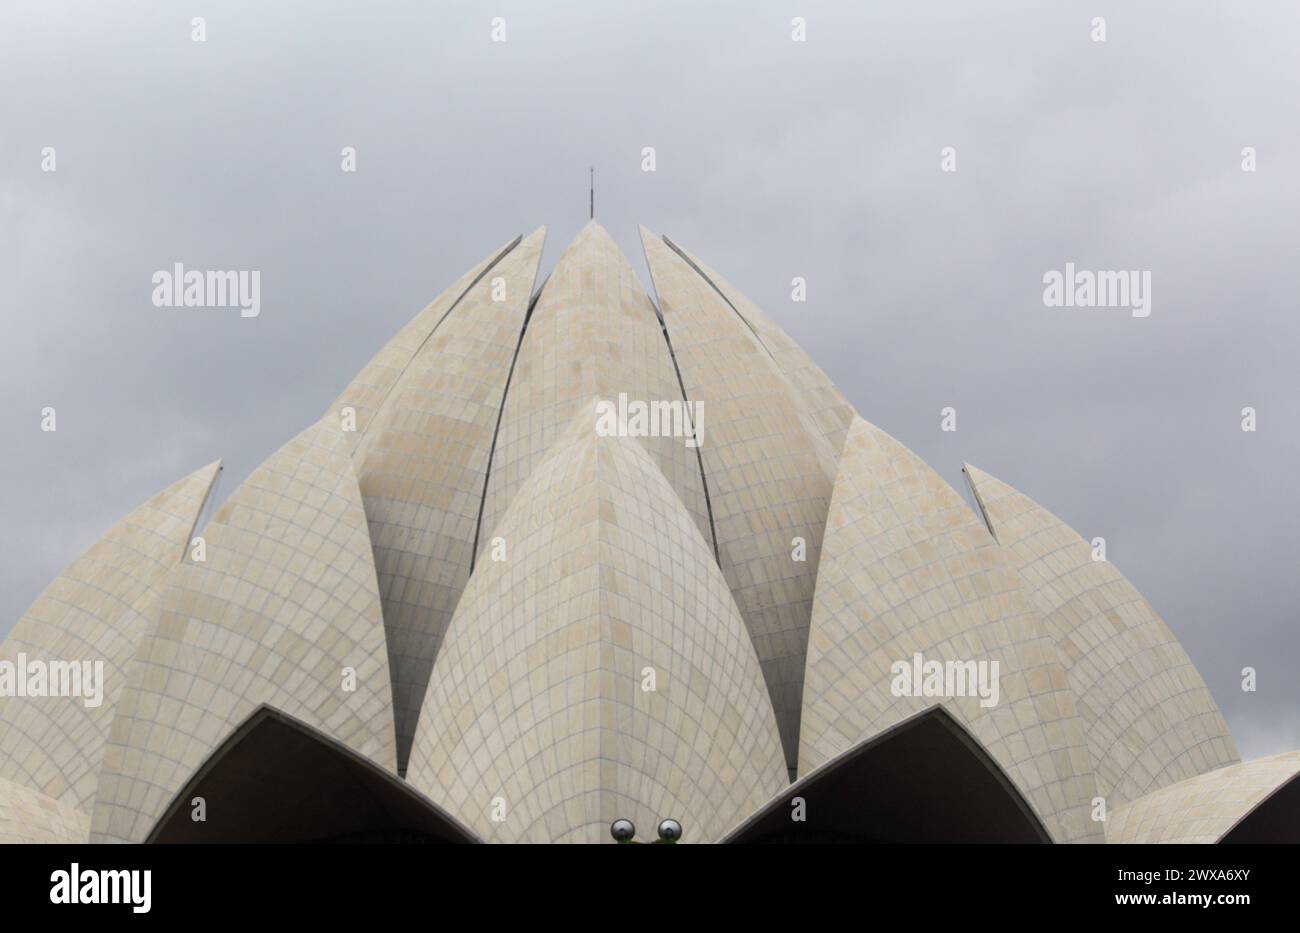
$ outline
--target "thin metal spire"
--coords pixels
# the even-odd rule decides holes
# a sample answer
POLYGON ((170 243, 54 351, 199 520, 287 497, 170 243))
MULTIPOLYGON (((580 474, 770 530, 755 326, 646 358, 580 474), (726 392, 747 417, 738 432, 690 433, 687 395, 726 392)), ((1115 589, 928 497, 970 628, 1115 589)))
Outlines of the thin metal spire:
POLYGON ((590 197, 590 219, 594 219, 594 166, 589 167, 590 197))

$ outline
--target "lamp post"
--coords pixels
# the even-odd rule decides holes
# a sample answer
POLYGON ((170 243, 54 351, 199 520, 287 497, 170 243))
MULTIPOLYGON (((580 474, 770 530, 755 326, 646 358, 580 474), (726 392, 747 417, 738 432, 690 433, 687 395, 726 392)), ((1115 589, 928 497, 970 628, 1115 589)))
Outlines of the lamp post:
MULTIPOLYGON (((680 840, 683 831, 680 823, 676 819, 665 818, 657 826, 658 838, 652 844, 674 844, 680 840)), ((623 819, 617 819, 610 825, 610 832, 613 839, 619 844, 637 844, 635 838, 636 828, 631 820, 623 819)))

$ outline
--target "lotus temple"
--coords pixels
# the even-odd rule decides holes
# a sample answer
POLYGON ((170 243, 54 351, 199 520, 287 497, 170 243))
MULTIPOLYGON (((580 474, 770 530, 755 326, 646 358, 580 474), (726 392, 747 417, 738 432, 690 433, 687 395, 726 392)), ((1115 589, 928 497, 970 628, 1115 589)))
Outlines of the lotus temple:
POLYGON ((462 276, 386 343, 316 421, 272 454, 217 506, 218 461, 180 478, 125 517, 47 586, 0 647, 0 842, 611 842, 673 820, 683 843, 954 842, 1135 843, 1300 841, 1300 751, 1244 762, 1206 685, 1164 621, 1115 567, 1051 513, 1002 480, 966 464, 969 501, 900 442, 862 418, 799 346, 727 280, 670 239, 642 229, 649 292, 605 230, 591 221, 538 284, 544 229, 508 242, 462 276), (96 703, 76 689, 82 671, 101 670, 96 703))

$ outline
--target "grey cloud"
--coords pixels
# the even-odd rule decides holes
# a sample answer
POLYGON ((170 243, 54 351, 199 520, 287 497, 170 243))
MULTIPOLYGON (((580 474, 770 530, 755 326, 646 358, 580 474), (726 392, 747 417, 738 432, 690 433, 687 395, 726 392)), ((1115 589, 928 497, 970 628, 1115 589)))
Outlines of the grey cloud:
POLYGON ((0 16, 0 269, 4 278, 2 632, 57 572, 119 517, 188 470, 223 456, 225 492, 321 411, 383 341, 470 265, 518 232, 550 226, 543 273, 587 216, 587 165, 597 166, 597 214, 642 272, 636 223, 670 234, 746 291, 818 360, 862 414, 910 445, 959 489, 964 459, 1019 487, 1086 534, 1106 536, 1111 556, 1166 618, 1208 680, 1248 758, 1297 746, 1300 703, 1296 493, 1300 265, 1296 261, 1300 127, 1294 47, 1300 11, 1285 2, 1235 9, 1165 2, 1097 9, 1095 4, 571 3, 422 4, 224 3, 198 13, 177 5, 7 4, 0 16), (262 270, 262 316, 153 308, 149 275, 178 261, 194 267, 262 270), (1043 308, 1040 276, 1070 260, 1087 267, 1152 270, 1153 315, 1043 308), (1087 41, 1092 16, 1108 15, 1108 43, 1087 41), (38 431, 42 406, 59 408, 58 434, 38 431), (1238 171, 1242 146, 1259 147, 1259 172, 1238 171), (507 17, 509 42, 488 42, 490 17, 507 17), (939 173, 939 149, 958 147, 958 173, 939 173), (58 173, 39 172, 40 147, 58 147, 58 173), (207 15, 208 42, 189 41, 190 16, 207 15), (340 148, 358 147, 359 172, 339 172, 340 148), (789 42, 791 16, 808 18, 809 42, 789 42), (1240 669, 1259 668, 1260 692, 1241 693, 1240 669), (808 278, 808 304, 788 300, 792 276, 808 278), (1237 429, 1244 405, 1259 409, 1258 433, 1237 429), (957 434, 938 431, 943 406, 958 408, 957 434), (640 149, 657 147, 658 172, 640 172, 640 149))

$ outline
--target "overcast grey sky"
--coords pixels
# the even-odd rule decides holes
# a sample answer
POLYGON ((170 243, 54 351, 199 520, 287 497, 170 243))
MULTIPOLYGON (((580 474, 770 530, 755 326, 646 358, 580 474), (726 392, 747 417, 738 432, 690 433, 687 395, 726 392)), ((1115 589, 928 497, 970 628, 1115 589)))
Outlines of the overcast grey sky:
POLYGON ((0 636, 64 566, 128 511, 180 476, 221 456, 223 497, 283 442, 318 417, 375 350, 433 296, 514 234, 549 226, 543 275, 587 218, 587 165, 597 166, 597 214, 645 278, 635 224, 669 235, 738 285, 810 352, 865 417, 911 446, 965 494, 959 467, 966 459, 1026 492, 1088 537, 1105 536, 1110 557, 1164 616, 1205 676, 1247 759, 1300 746, 1300 574, 1298 390, 1300 6, 1294 3, 865 3, 791 2, 119 3, 46 1, 0 7, 0 272, 3 276, 0 636), (179 261, 192 268, 261 270, 262 314, 154 308, 151 275, 179 261), (1084 268, 1152 271, 1152 314, 1043 307, 1042 275, 1070 260, 1084 268), (808 303, 790 302, 792 277, 808 279, 808 303), (1242 667, 1259 669, 1258 693, 1241 692, 1242 667), (340 171, 342 147, 357 147, 357 173, 340 171), (58 409, 58 432, 39 431, 44 406, 58 409), (957 172, 940 172, 942 147, 957 148, 957 172), (957 408, 957 432, 939 430, 944 406, 957 408), (1258 431, 1240 430, 1242 407, 1258 410, 1258 431), (657 172, 641 172, 642 147, 656 147, 657 172), (192 17, 206 17, 207 42, 191 41, 192 17), (807 19, 807 42, 790 41, 794 16, 807 19), (491 42, 492 17, 505 17, 507 42, 491 42), (1244 146, 1257 148, 1258 171, 1241 171, 1244 146), (1106 42, 1091 41, 1092 17, 1106 17, 1106 42), (57 172, 41 171, 42 148, 56 148, 57 172))

